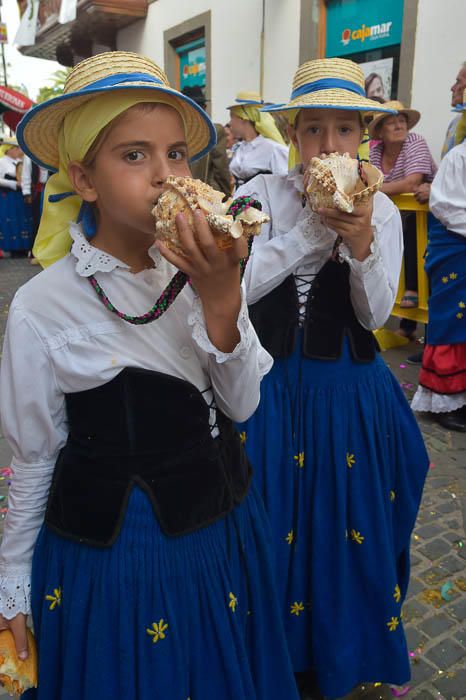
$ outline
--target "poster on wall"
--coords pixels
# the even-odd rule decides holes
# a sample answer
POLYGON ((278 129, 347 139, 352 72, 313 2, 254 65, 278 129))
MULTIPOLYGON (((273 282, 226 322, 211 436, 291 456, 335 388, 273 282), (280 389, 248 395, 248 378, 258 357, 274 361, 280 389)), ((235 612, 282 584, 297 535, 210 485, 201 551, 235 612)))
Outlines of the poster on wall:
POLYGON ((205 87, 206 81, 206 50, 205 45, 201 45, 179 52, 180 64, 180 90, 188 86, 192 87, 196 86, 205 87))
POLYGON ((363 72, 365 77, 365 86, 367 98, 380 98, 386 101, 392 99, 393 59, 393 57, 373 61, 361 63, 359 65, 363 72))
POLYGON ((370 51, 401 43, 404 0, 328 0, 326 18, 326 57, 343 56, 365 51, 370 51))

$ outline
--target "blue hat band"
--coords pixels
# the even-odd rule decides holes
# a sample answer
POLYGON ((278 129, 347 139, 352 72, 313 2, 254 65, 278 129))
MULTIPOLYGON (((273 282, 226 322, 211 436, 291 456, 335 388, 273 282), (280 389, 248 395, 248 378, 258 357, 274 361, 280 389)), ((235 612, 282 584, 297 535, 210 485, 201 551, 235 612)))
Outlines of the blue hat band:
POLYGON ((363 88, 356 83, 336 78, 327 78, 307 83, 292 91, 290 100, 293 100, 300 96, 329 89, 343 89, 365 97, 365 92, 363 88))
POLYGON ((239 104, 240 105, 254 105, 259 106, 257 105, 262 105, 265 103, 262 101, 258 102, 257 100, 245 100, 235 99, 235 102, 239 104))
MULTIPOLYGON (((166 88, 167 86, 159 79, 149 74, 141 73, 119 73, 107 77, 92 83, 81 89, 84 91, 89 90, 95 90, 96 88, 109 87, 131 82, 147 82, 161 85, 166 88)), ((76 91, 80 92, 81 90, 76 91)))

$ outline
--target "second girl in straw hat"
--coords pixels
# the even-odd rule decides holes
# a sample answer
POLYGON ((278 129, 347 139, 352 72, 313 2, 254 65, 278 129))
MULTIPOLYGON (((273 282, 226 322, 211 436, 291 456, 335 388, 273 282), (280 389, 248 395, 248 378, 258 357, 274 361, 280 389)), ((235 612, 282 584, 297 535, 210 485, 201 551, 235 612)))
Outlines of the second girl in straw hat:
POLYGON ((274 368, 263 381, 260 408, 241 429, 272 524, 281 609, 295 672, 313 672, 322 693, 333 698, 345 695, 362 682, 402 684, 409 679, 410 666, 400 612, 409 580, 409 546, 429 462, 419 429, 397 382, 378 354, 371 331, 384 325, 394 304, 402 258, 402 232, 399 212, 386 196, 378 192, 370 202, 347 213, 334 209, 310 210, 302 175, 312 157, 325 153, 348 153, 355 158, 364 130, 362 114, 383 108, 365 97, 363 73, 357 65, 345 59, 322 59, 303 64, 295 75, 290 103, 278 109, 289 117, 291 139, 301 164, 285 176, 259 176, 238 191, 259 198, 272 221, 255 241, 246 276, 250 314, 262 343, 275 358, 274 368))
POLYGON ((251 92, 243 92, 238 94, 234 104, 229 107, 231 116, 230 124, 233 135, 241 141, 235 150, 230 166, 230 170, 235 180, 236 186, 246 182, 260 173, 286 174, 288 164, 288 149, 272 116, 260 111, 264 104, 259 94, 251 92))
POLYGON ((116 52, 89 58, 70 72, 63 96, 35 107, 19 127, 20 142, 35 161, 55 172, 46 185, 44 213, 34 252, 43 265, 57 261, 19 290, 10 308, 1 372, 1 408, 4 433, 14 453, 9 508, 0 555, 0 627, 12 629, 21 659, 26 655, 25 617, 32 610, 39 651, 39 688, 28 697, 40 700, 208 700, 294 700, 296 690, 278 610, 269 555, 269 533, 262 503, 250 485, 250 468, 231 420, 246 419, 258 405, 260 380, 272 362, 259 344, 240 293, 240 246, 220 252, 203 215, 196 216, 195 234, 181 214, 176 221, 185 257, 154 245, 154 223, 151 213, 168 175, 189 176, 189 158, 201 157, 213 143, 214 127, 202 108, 169 86, 164 73, 151 61, 133 53, 116 52), (187 273, 197 294, 188 286, 176 267, 187 273))

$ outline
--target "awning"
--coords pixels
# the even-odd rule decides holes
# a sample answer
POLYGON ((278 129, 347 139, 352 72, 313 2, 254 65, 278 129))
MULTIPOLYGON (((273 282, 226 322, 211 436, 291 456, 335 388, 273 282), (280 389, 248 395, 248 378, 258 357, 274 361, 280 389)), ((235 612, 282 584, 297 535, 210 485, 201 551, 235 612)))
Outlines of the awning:
POLYGON ((34 102, 24 95, 6 86, 0 86, 0 112, 6 125, 11 129, 15 131, 18 124, 22 117, 34 104, 34 102))

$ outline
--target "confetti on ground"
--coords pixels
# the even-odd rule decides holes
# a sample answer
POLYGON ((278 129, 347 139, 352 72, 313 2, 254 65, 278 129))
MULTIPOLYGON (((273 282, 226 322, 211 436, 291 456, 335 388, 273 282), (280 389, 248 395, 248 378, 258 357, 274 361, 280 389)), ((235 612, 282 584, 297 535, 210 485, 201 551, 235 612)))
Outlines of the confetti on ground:
POLYGON ((398 687, 391 686, 391 692, 394 697, 404 697, 410 690, 410 686, 408 685, 396 688, 398 687))
POLYGON ((455 549, 462 549, 465 545, 464 541, 460 539, 459 540, 455 540, 453 543, 453 545, 455 549))
POLYGON ((444 602, 440 591, 433 589, 427 589, 423 591, 421 596, 424 601, 432 605, 436 608, 438 608, 442 606, 444 602))
POLYGON ((404 364, 400 364, 400 368, 403 369, 407 368, 406 367, 406 365, 404 364))
POLYGON ((445 583, 441 588, 441 595, 444 600, 448 602, 451 601, 454 595, 453 588, 453 583, 449 581, 449 582, 445 583))
POLYGON ((455 582, 456 587, 463 592, 466 592, 466 578, 460 577, 455 582))
POLYGON ((432 462, 429 465, 429 467, 430 469, 434 469, 436 465, 434 465, 436 464, 432 462))

